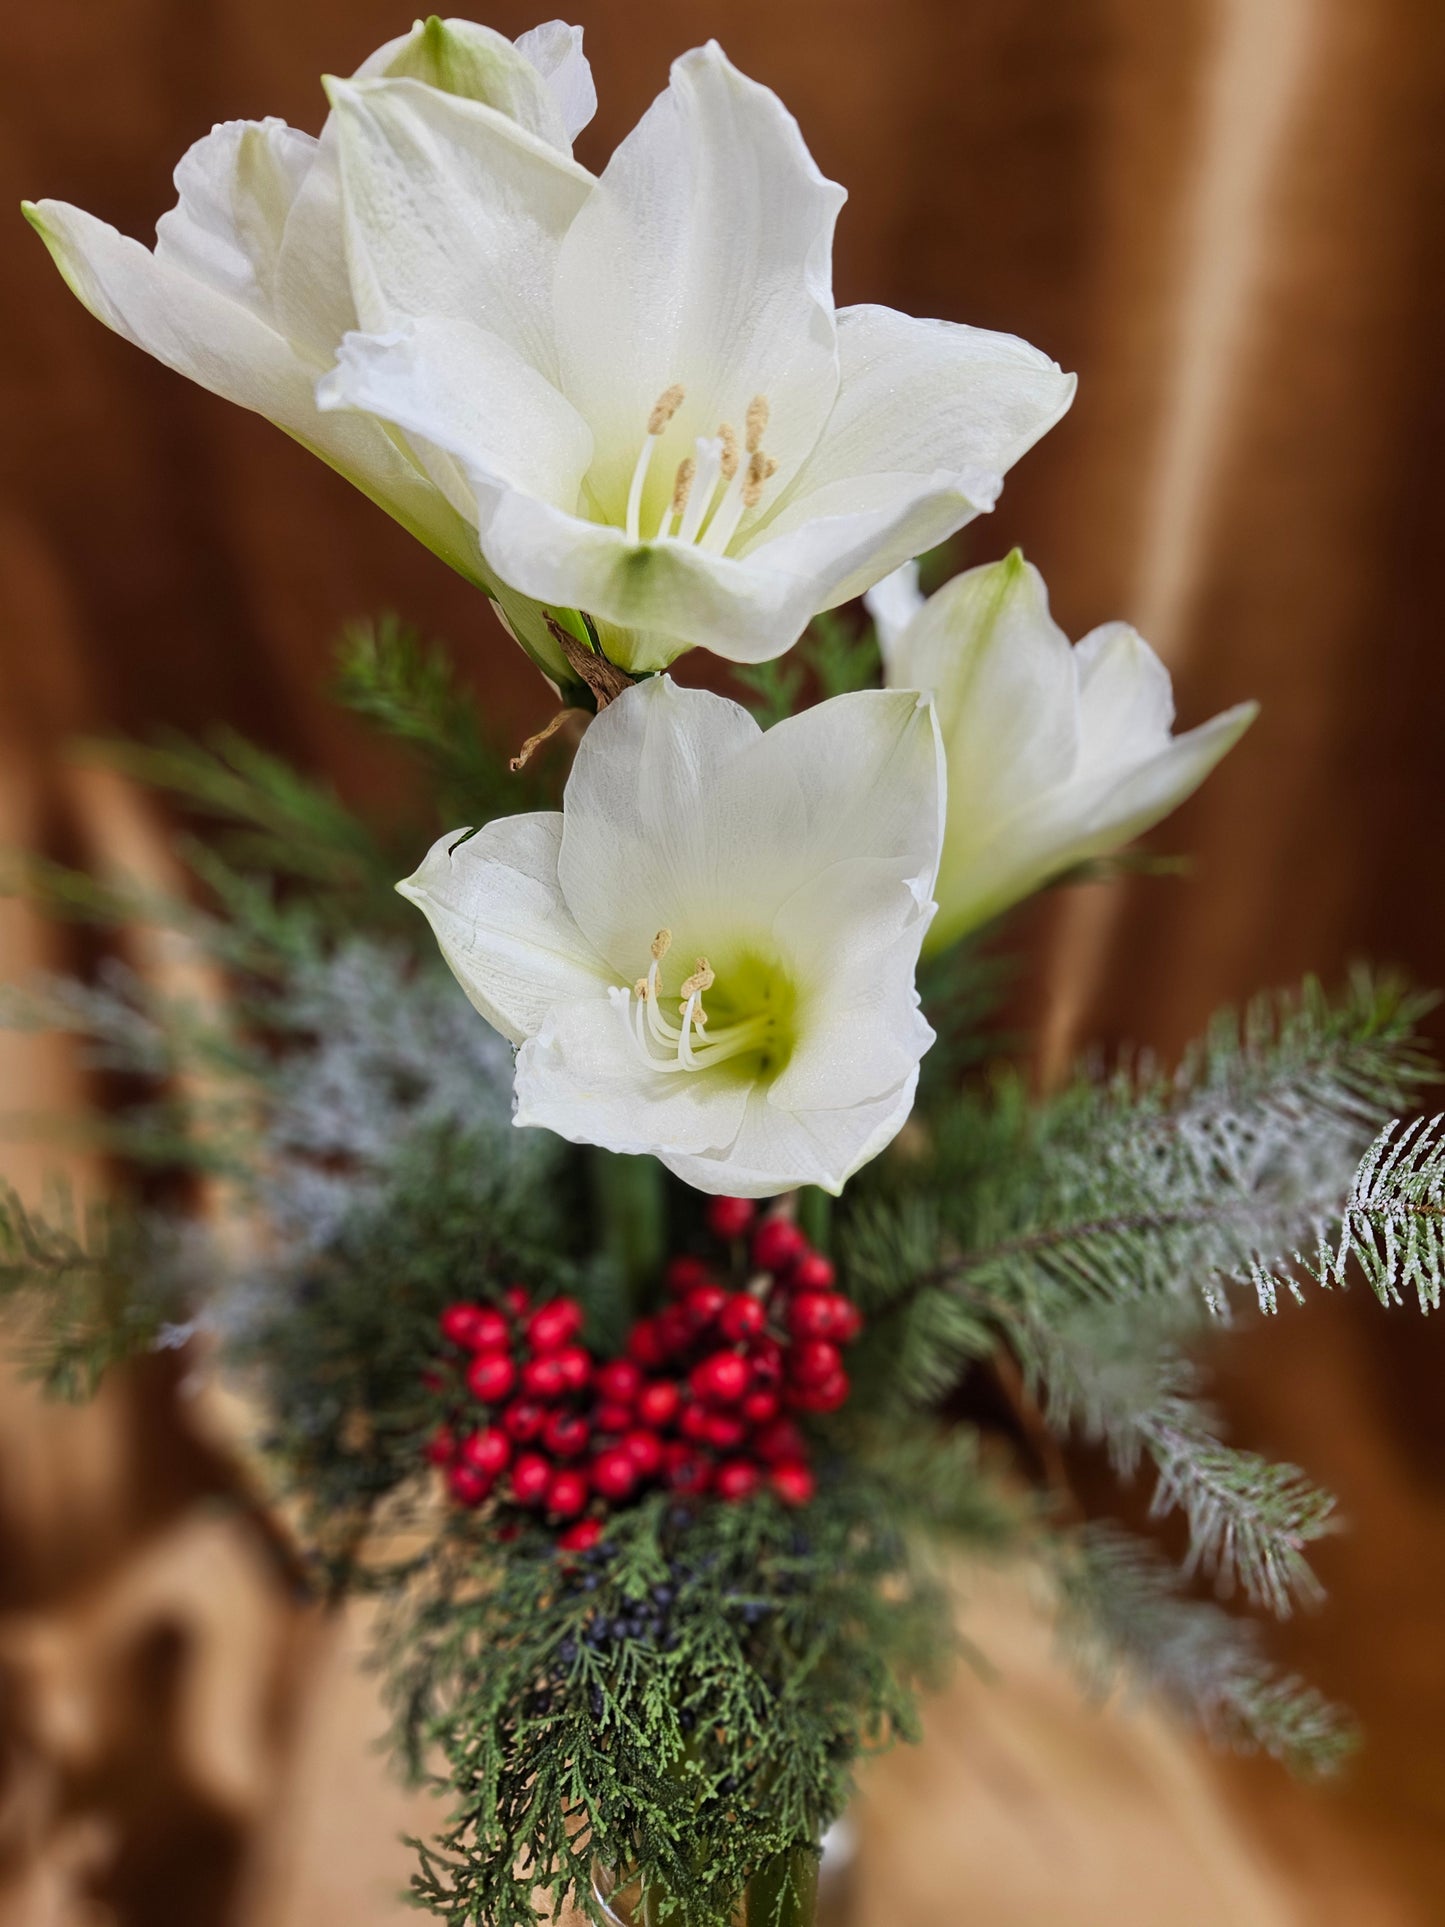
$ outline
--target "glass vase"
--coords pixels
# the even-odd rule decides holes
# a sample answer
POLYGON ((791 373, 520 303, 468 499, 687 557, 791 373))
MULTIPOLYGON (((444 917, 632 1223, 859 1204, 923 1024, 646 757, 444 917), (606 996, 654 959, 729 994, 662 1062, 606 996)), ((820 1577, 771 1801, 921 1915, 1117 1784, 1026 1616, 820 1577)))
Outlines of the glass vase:
MULTIPOLYGON (((818 1910, 819 1866, 817 1854, 801 1850, 784 1856, 754 1876, 737 1902, 732 1927, 823 1927, 818 1910)), ((599 1866, 593 1872, 593 1892, 610 1927, 687 1927, 675 1911, 669 1914, 656 1890, 642 1895, 637 1877, 619 1876, 599 1866)))

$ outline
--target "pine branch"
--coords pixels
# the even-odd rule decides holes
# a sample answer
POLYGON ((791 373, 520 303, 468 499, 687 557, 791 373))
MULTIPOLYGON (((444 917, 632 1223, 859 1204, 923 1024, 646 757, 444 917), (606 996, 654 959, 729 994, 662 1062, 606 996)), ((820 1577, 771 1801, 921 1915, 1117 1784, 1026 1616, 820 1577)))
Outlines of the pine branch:
POLYGON ((554 789, 547 783, 545 762, 521 772, 509 772, 508 760, 486 731, 473 696, 459 686, 451 660, 441 645, 426 645, 415 631, 388 615, 375 623, 355 623, 345 631, 340 653, 337 693, 343 703, 412 752, 428 774, 439 821, 445 826, 478 825, 499 816, 556 805, 554 789))
POLYGON ((1102 1696, 1127 1678, 1170 1701, 1200 1724, 1215 1743, 1245 1754, 1263 1750, 1303 1776, 1322 1775, 1335 1769, 1356 1743, 1351 1721, 1299 1679, 1282 1674, 1261 1655, 1256 1627, 1182 1594, 1182 1579, 1152 1547, 1110 1527, 1090 1527, 1062 1553, 1057 1569, 1063 1628, 1086 1675, 1102 1696))
POLYGON ((1297 1262, 1325 1286, 1344 1283, 1351 1263, 1357 1266, 1383 1304, 1402 1304, 1406 1292, 1413 1291, 1423 1313, 1439 1309, 1445 1257, 1445 1114, 1403 1125, 1397 1119, 1384 1128, 1364 1156, 1347 1199, 1332 1246, 1322 1243, 1314 1258, 1297 1262))

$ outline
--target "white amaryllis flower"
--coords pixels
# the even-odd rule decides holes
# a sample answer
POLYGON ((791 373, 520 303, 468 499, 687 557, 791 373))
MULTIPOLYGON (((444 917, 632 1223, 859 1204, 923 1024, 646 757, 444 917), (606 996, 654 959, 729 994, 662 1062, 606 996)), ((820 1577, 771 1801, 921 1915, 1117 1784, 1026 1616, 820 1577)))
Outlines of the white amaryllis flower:
POLYGON ((1257 703, 1241 703, 1182 736, 1173 736, 1174 705, 1169 672, 1138 632, 1120 621, 1101 625, 1073 647, 1050 615, 1043 577, 1015 550, 1005 560, 961 573, 925 602, 919 591, 916 566, 907 565, 868 595, 890 686, 929 693, 936 704, 948 767, 947 828, 937 887, 939 913, 926 945, 934 953, 1083 861, 1112 853, 1158 822, 1194 791, 1257 715, 1257 703))
POLYGON ((511 817, 442 838, 401 890, 428 915, 445 958, 479 1012, 518 1047, 516 1122, 627 1153, 654 1153, 686 1182, 708 1192, 763 1196, 806 1183, 837 1193, 849 1175, 891 1141, 911 1110, 921 1057, 934 1037, 920 1013, 913 981, 942 839, 943 766, 932 708, 912 693, 868 692, 836 698, 764 732, 740 705, 657 677, 628 690, 588 727, 567 785, 563 811, 511 817))
POLYGON ((353 293, 364 331, 348 338, 321 401, 391 423, 418 450, 458 514, 473 524, 488 571, 528 597, 595 617, 607 655, 631 672, 659 668, 693 645, 741 662, 767 659, 789 648, 815 613, 849 599, 995 502, 1004 473, 1069 406, 1074 381, 1018 338, 868 305, 834 310, 831 237, 844 192, 819 173, 791 116, 772 92, 744 77, 712 43, 676 61, 669 85, 594 182, 555 148, 405 78, 329 83, 341 147, 353 293))
MULTIPOLYGON (((444 559, 499 600, 514 632, 554 680, 571 675, 537 608, 487 576, 470 523, 458 515, 414 451, 385 422, 358 414, 322 413, 315 402, 316 381, 332 367, 342 336, 359 325, 345 258, 336 123, 329 119, 319 139, 271 119, 222 123, 191 147, 175 171, 178 204, 159 221, 153 251, 78 208, 50 199, 24 207, 72 290, 92 313, 126 338, 211 391, 269 418, 348 478, 444 559)), ((360 68, 356 81, 402 76, 416 93, 447 95, 476 120, 497 125, 570 167, 571 140, 595 112, 595 93, 577 29, 552 21, 513 42, 485 27, 433 18, 378 50, 360 68)))

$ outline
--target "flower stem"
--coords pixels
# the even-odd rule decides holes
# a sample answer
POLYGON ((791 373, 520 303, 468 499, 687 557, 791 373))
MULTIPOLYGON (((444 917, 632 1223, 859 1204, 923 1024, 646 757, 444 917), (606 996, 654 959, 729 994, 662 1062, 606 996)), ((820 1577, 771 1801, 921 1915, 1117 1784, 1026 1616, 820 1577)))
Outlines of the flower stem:
POLYGON ((830 1235, 833 1200, 829 1194, 817 1187, 805 1186, 797 1192, 797 1221, 800 1228, 818 1250, 826 1252, 830 1235))
POLYGON ((588 1150, 588 1174, 599 1243, 603 1251, 613 1259, 634 1303, 660 1270, 665 1256, 666 1206, 663 1169, 651 1156, 619 1154, 593 1147, 588 1150))

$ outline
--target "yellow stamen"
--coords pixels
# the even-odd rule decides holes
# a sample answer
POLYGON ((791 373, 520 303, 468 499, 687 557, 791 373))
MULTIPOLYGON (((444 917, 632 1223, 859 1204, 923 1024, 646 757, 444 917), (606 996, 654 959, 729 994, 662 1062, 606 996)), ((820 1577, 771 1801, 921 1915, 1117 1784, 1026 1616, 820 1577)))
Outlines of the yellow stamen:
POLYGON ((654 404, 648 419, 647 432, 649 436, 660 436, 674 417, 685 398, 685 390, 681 385, 675 383, 665 389, 654 404))
POLYGON ((652 942, 651 949, 651 954, 654 960, 659 962, 664 958, 671 946, 672 940, 672 934, 669 928, 664 927, 658 931, 652 942))
POLYGON ((768 472, 768 458, 758 449, 750 455, 747 474, 742 491, 742 502, 745 509, 755 507, 761 498, 768 472))
POLYGON ((685 980, 680 987, 680 996, 683 1002, 694 993, 706 992, 715 983, 715 974, 705 957, 698 957, 696 971, 685 980))
POLYGON ((757 452, 770 418, 770 408, 767 399, 761 395, 756 395, 749 404, 745 420, 747 453, 752 454, 757 452))
POLYGON ((696 469, 695 458, 687 457, 678 465, 671 503, 671 514, 680 516, 686 508, 691 491, 696 469))
POLYGON ((735 428, 730 423, 721 423, 718 430, 718 437, 723 445, 720 467, 720 471, 724 480, 731 480, 738 468, 739 458, 738 440, 735 428))

